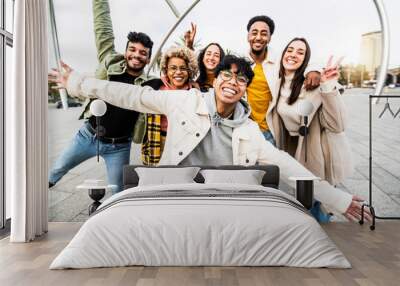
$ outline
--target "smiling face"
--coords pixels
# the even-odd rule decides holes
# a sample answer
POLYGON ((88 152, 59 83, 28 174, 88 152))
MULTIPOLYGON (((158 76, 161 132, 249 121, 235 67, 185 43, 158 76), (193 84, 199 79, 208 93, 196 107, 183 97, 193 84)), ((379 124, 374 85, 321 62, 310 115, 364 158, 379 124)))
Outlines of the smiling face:
POLYGON ((127 63, 128 70, 135 73, 142 72, 145 66, 149 63, 150 59, 149 57, 150 49, 145 47, 142 43, 136 42, 129 42, 124 56, 127 63))
POLYGON ((187 84, 189 76, 188 69, 188 67, 185 61, 181 58, 175 57, 173 57, 168 60, 167 67, 167 76, 169 83, 178 89, 182 88, 187 84))
POLYGON ((215 69, 218 64, 219 64, 221 55, 219 47, 215 45, 210 45, 206 50, 203 59, 203 63, 207 70, 212 71, 215 69))
MULTIPOLYGON (((238 77, 237 71, 238 71, 236 64, 232 64, 230 71, 234 75, 228 80, 224 80, 224 76, 221 74, 225 71, 221 71, 218 76, 214 81, 214 86, 216 97, 216 101, 221 103, 224 105, 229 105, 236 104, 242 97, 245 93, 247 87, 246 83, 239 84, 237 77, 238 77)), ((244 75, 238 74, 242 77, 244 75)))
POLYGON ((271 37, 271 35, 269 27, 265 22, 261 21, 256 21, 258 22, 253 23, 250 28, 248 34, 248 40, 252 53, 259 55, 265 51, 267 46, 270 41, 271 37))
POLYGON ((304 61, 307 49, 306 45, 303 41, 297 40, 296 40, 291 43, 290 43, 285 52, 282 59, 282 63, 286 73, 290 73, 294 72, 300 68, 304 61))

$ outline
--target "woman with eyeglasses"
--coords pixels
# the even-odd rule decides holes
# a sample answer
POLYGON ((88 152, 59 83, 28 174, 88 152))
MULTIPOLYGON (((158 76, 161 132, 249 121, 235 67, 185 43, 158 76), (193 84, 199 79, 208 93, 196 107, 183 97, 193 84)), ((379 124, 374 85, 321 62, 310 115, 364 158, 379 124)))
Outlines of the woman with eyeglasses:
MULTIPOLYGON (((278 95, 270 105, 267 117, 267 122, 270 127, 276 141, 277 147, 289 153, 314 174, 333 185, 341 183, 345 177, 350 175, 352 170, 351 152, 344 133, 346 122, 346 111, 339 92, 338 85, 340 59, 333 65, 331 56, 321 75, 321 84, 319 88, 312 91, 306 91, 304 87, 304 72, 310 60, 311 52, 308 42, 303 38, 295 38, 288 43, 283 52, 280 64, 279 79, 277 83, 278 95), (307 149, 303 130, 299 131, 305 124, 304 113, 308 113, 307 149)), ((320 213, 318 201, 313 214, 321 221, 326 221, 330 218, 320 213)))
MULTIPOLYGON (((198 88, 198 86, 193 80, 198 72, 198 67, 196 58, 194 52, 185 47, 172 47, 163 54, 160 65, 161 73, 161 78, 150 80, 144 83, 143 86, 149 86, 157 90, 187 90, 193 88, 198 88)), ((146 114, 145 118, 146 122, 146 131, 142 146, 142 161, 144 165, 157 165, 160 159, 162 154, 167 133, 168 122, 165 115, 146 114)))

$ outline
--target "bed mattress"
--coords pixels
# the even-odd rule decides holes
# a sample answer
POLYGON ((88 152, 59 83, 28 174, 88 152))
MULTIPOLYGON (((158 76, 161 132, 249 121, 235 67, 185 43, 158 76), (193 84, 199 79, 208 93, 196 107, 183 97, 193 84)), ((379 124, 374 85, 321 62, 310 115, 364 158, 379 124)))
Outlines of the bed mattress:
POLYGON ((72 240, 51 264, 50 269, 112 267, 138 265, 151 266, 279 266, 349 268, 350 264, 344 256, 319 225, 294 198, 276 189, 259 186, 234 184, 194 184, 187 184, 137 187, 123 191, 105 201, 99 208, 84 224, 72 240))

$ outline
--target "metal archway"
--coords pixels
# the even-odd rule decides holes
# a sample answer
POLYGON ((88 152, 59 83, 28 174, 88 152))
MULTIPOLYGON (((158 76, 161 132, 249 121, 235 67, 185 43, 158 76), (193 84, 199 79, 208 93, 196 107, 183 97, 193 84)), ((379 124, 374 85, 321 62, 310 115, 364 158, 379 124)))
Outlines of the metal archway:
MULTIPOLYGON (((388 20, 385 8, 384 7, 383 0, 373 0, 375 7, 376 7, 380 22, 382 34, 381 51, 381 63, 378 76, 377 77, 377 82, 375 90, 374 95, 379 95, 381 94, 385 84, 388 69, 390 49, 389 28, 388 20)), ((193 3, 181 17, 176 8, 173 4, 171 0, 165 0, 170 7, 172 11, 178 19, 177 21, 167 34, 163 40, 148 70, 148 73, 155 63, 159 54, 165 43, 173 32, 179 24, 187 15, 201 0, 197 0, 193 2, 193 3)), ((377 99, 376 103, 379 101, 377 99)))
MULTIPOLYGON (((375 7, 376 7, 380 22, 382 34, 381 53, 381 63, 379 71, 377 78, 377 82, 375 90, 374 95, 381 95, 385 82, 388 69, 390 50, 389 27, 388 20, 385 8, 382 0, 373 0, 375 7)), ((192 5, 181 15, 179 15, 179 12, 173 4, 171 0, 165 0, 169 6, 176 17, 178 18, 177 21, 168 32, 154 57, 153 61, 149 67, 148 72, 155 63, 157 57, 165 43, 171 35, 175 30, 179 24, 188 14, 201 0, 197 0, 193 1, 192 5)), ((58 46, 57 32, 55 23, 56 23, 54 15, 54 8, 50 12, 50 21, 52 30, 52 36, 55 52, 56 58, 56 62, 59 63, 61 58, 58 46)), ((48 6, 52 7, 52 0, 49 0, 50 5, 48 6)))
MULTIPOLYGON (((382 34, 382 38, 381 47, 382 45, 381 54, 381 64, 377 78, 377 83, 374 95, 381 95, 386 79, 388 68, 390 51, 389 26, 386 11, 384 7, 383 0, 374 0, 374 3, 377 10, 380 21, 382 34)), ((376 104, 378 101, 376 99, 376 104)))

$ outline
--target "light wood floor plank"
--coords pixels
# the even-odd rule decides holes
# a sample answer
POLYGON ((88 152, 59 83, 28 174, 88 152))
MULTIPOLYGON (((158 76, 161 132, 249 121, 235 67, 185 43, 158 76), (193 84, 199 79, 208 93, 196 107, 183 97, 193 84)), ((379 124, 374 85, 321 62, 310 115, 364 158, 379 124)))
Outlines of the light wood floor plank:
POLYGON ((400 221, 386 222, 378 221, 376 232, 371 232, 368 227, 349 223, 333 223, 323 226, 328 235, 344 253, 352 264, 353 269, 315 269, 280 267, 142 267, 144 266, 74 270, 64 270, 50 271, 48 267, 52 261, 67 244, 80 227, 82 223, 50 223, 50 230, 48 234, 29 244, 9 244, 8 239, 0 240, 0 286, 26 286, 45 285, 69 286, 82 285, 87 286, 96 285, 175 286, 187 285, 200 286, 214 286, 218 285, 237 286, 295 285, 300 286, 332 285, 361 286, 400 286, 400 221))

